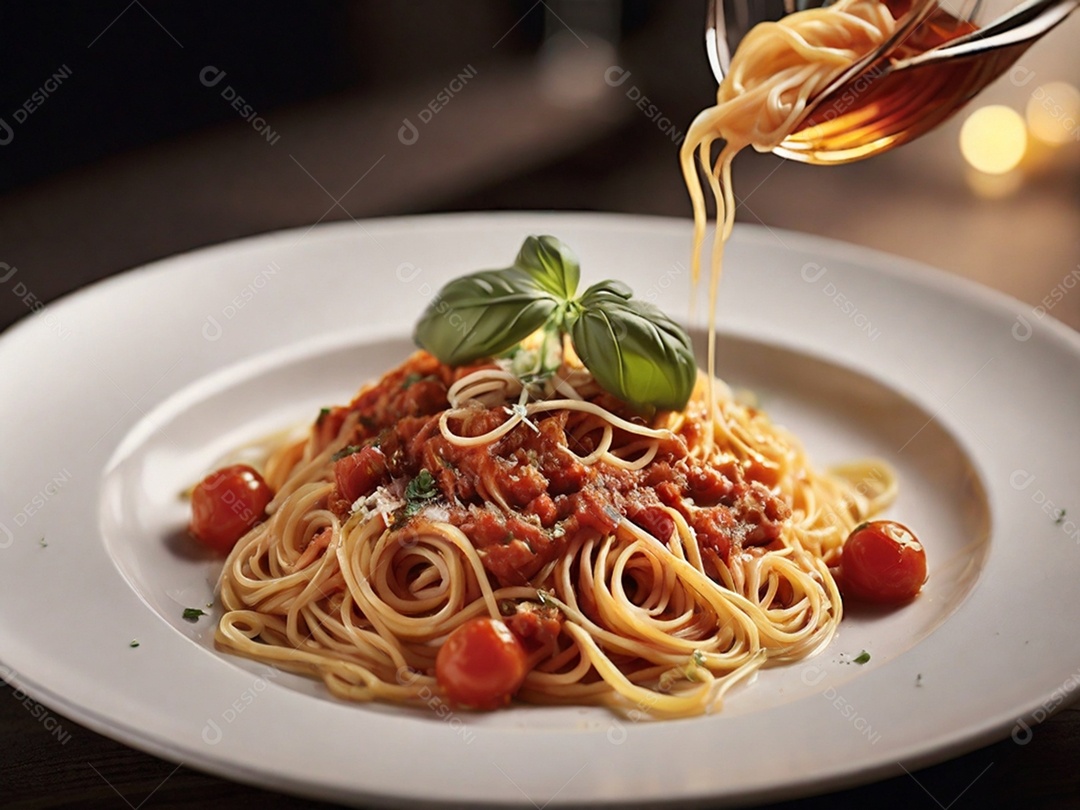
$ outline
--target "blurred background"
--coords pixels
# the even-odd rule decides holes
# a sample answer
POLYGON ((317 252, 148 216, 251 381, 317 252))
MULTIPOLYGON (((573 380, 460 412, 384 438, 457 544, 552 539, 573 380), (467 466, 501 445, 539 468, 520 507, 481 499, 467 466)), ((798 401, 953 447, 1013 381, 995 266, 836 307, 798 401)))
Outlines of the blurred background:
MULTIPOLYGON (((388 2, 188 2, 184 0, 6 2, 0 9, 5 68, 0 79, 0 263, 0 328, 60 295, 103 276, 173 253, 265 231, 349 218, 477 209, 571 209, 690 216, 677 162, 678 149, 691 118, 715 96, 703 45, 704 0, 479 0, 388 2)), ((1080 249, 1080 17, 1078 13, 1032 48, 1006 76, 943 128, 890 154, 847 166, 821 169, 754 153, 742 155, 735 169, 739 221, 811 232, 890 251, 999 288, 1078 328, 1080 318, 1080 249), (990 151, 997 175, 973 169, 960 149, 958 132, 968 112, 991 103, 1010 108, 974 127, 976 150, 990 151), (1023 142, 993 143, 1019 119, 1023 142)))

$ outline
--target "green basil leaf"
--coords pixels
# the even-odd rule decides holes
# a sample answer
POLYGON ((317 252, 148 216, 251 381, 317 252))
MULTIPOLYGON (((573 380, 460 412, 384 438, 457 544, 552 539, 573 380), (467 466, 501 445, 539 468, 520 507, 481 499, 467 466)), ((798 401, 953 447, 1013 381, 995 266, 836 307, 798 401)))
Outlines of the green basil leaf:
POLYGON ((593 286, 582 295, 569 318, 570 334, 575 351, 602 388, 636 407, 651 406, 662 409, 682 409, 689 398, 696 382, 697 367, 689 337, 685 331, 654 305, 631 298, 627 287, 619 282, 606 281, 593 286))
POLYGON ((572 300, 576 292, 580 276, 580 264, 572 250, 560 240, 552 236, 544 235, 539 237, 529 236, 524 243, 515 261, 515 266, 529 273, 539 286, 549 293, 563 301, 572 300))
POLYGON ((483 271, 455 279, 444 286, 426 309, 415 329, 414 341, 447 365, 458 365, 504 352, 543 326, 560 303, 540 286, 530 274, 519 268, 508 269, 483 271))
POLYGON ((579 300, 583 306, 590 306, 594 303, 606 301, 626 301, 631 299, 633 294, 632 289, 622 281, 611 279, 596 283, 588 288, 579 300))

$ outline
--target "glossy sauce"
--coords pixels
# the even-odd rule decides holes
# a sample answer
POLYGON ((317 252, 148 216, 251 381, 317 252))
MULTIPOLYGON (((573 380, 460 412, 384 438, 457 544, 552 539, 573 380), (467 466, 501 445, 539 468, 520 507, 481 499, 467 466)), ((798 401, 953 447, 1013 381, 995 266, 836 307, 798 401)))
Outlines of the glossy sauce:
MULTIPOLYGON (((465 447, 450 442, 439 430, 439 414, 449 406, 445 394, 452 381, 475 369, 449 369, 424 353, 415 354, 405 365, 359 395, 349 408, 360 412, 360 424, 349 442, 356 451, 339 459, 335 471, 337 487, 327 506, 345 518, 356 498, 370 494, 380 486, 398 486, 428 470, 438 491, 429 503, 439 517, 428 517, 424 508, 409 516, 399 514, 394 527, 408 531, 412 522, 436 519, 459 527, 473 542, 486 569, 502 584, 523 584, 579 540, 610 535, 624 518, 665 542, 676 528, 667 507, 680 513, 693 530, 704 553, 724 561, 744 548, 768 545, 778 538, 791 509, 770 490, 772 470, 731 462, 720 467, 702 464, 689 456, 686 443, 681 437, 663 442, 654 460, 637 472, 599 462, 585 466, 574 459, 594 451, 600 433, 574 429, 578 412, 559 412, 516 427, 497 442, 465 447), (506 509, 494 502, 498 497, 505 500, 506 509)), ((511 418, 506 408, 475 408, 466 417, 450 420, 456 435, 479 437, 511 418)), ((602 393, 596 403, 617 414, 626 407, 602 393)))

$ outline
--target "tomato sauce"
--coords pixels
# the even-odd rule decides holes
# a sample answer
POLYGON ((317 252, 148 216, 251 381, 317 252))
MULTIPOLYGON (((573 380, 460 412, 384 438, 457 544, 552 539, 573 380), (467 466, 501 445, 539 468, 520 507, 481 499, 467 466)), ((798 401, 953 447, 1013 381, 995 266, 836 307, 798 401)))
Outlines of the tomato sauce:
MULTIPOLYGON (((690 458, 683 439, 664 440, 654 460, 640 471, 630 471, 601 462, 583 466, 567 449, 581 457, 596 449, 589 434, 574 440, 572 420, 582 417, 565 411, 535 417, 530 424, 521 423, 497 442, 474 447, 456 446, 439 432, 439 414, 449 407, 445 394, 453 381, 478 368, 450 369, 421 351, 402 366, 359 394, 347 410, 359 412, 359 424, 349 443, 359 449, 336 462, 336 491, 328 505, 344 518, 355 500, 395 481, 412 480, 426 469, 438 490, 430 503, 446 511, 443 519, 459 528, 472 540, 488 572, 502 585, 525 583, 579 539, 610 535, 624 518, 666 543, 677 526, 664 506, 680 512, 696 535, 700 546, 725 560, 744 547, 767 545, 777 539, 790 510, 782 500, 734 461, 713 468, 690 458)), ((508 409, 478 407, 450 423, 455 434, 481 436, 512 418, 508 409)), ((601 406, 616 412, 623 406, 605 394, 601 406)), ((616 432, 615 444, 631 439, 616 432)), ((418 515, 399 521, 402 527, 418 515)))

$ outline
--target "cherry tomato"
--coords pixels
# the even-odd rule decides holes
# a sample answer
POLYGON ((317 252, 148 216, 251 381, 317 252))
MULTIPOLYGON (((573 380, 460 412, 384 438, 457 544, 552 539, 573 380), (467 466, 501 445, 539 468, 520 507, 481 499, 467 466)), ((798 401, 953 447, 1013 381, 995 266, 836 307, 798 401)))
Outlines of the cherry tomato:
POLYGON ((527 673, 526 653, 521 643, 504 623, 487 617, 471 619, 451 632, 438 653, 436 660, 436 679, 452 702, 478 709, 494 709, 506 704, 520 687, 527 673))
POLYGON ((247 465, 234 465, 212 472, 194 488, 191 499, 192 517, 189 529, 192 535, 209 548, 227 554, 242 536, 265 517, 265 509, 273 497, 272 491, 259 473, 247 465))
POLYGON ((908 528, 894 521, 880 520, 861 524, 852 531, 844 545, 840 565, 840 584, 844 595, 865 601, 883 603, 903 603, 915 597, 920 590, 927 577, 926 555, 923 546, 908 528))
POLYGON ((367 445, 356 452, 341 458, 335 463, 334 472, 338 490, 344 498, 351 502, 364 495, 370 494, 380 482, 387 471, 387 459, 378 447, 367 445))

